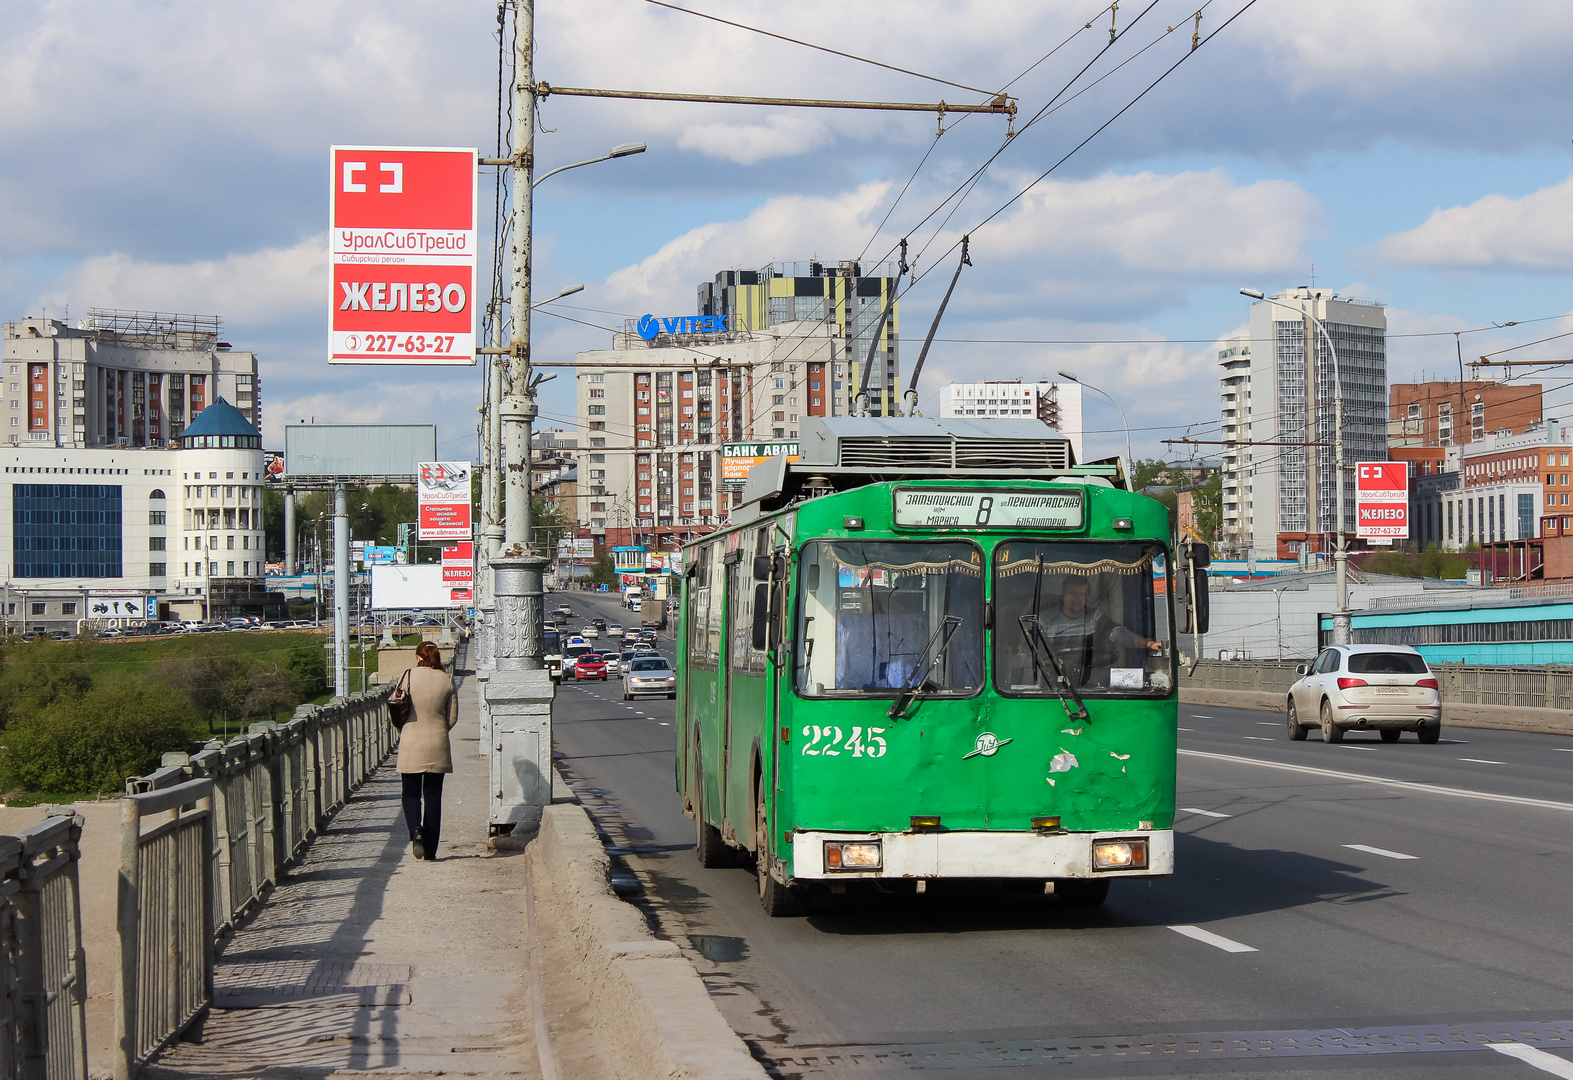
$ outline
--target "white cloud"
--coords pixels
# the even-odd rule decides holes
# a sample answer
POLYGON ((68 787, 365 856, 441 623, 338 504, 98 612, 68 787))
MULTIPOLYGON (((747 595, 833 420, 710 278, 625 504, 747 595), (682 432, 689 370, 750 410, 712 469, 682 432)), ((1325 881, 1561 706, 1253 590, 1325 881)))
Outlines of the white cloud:
POLYGON ((319 234, 286 249, 272 249, 184 263, 143 262, 120 252, 92 257, 53 284, 48 301, 51 307, 112 307, 220 314, 229 325, 245 327, 304 318, 319 308, 326 319, 328 270, 326 234, 319 234))
POLYGON ((751 165, 768 158, 800 154, 824 145, 832 139, 831 131, 824 123, 805 116, 771 115, 759 123, 745 124, 723 123, 690 125, 678 137, 678 146, 744 165, 751 165))
POLYGON ((1565 272, 1573 268, 1573 176, 1565 181, 1518 198, 1490 194, 1469 205, 1435 210, 1421 226, 1383 238, 1377 251, 1390 262, 1423 267, 1542 272, 1565 272))

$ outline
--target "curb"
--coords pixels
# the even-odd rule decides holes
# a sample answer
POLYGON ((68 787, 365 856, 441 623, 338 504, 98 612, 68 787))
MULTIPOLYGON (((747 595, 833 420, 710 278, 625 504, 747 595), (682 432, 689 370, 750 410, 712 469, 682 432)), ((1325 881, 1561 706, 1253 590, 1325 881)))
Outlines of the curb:
MULTIPOLYGON (((1573 735, 1573 713, 1556 709, 1443 702, 1442 720, 1444 726, 1506 730, 1557 735, 1573 735)), ((1275 692, 1182 687, 1179 695, 1181 703, 1186 704, 1278 712, 1283 713, 1286 694, 1275 692)))
POLYGON ((578 980, 590 988, 595 1035, 616 1076, 636 1080, 663 1077, 673 1080, 767 1080, 767 1075, 718 1010, 700 976, 675 943, 655 938, 638 909, 616 898, 609 886, 610 861, 584 809, 573 803, 555 803, 544 810, 539 834, 528 849, 539 904, 550 904, 571 937, 578 980))

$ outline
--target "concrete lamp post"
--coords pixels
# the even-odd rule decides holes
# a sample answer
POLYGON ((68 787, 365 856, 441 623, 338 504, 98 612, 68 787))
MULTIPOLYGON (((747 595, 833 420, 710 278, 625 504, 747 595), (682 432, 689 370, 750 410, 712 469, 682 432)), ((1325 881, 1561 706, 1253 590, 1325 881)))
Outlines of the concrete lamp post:
MULTIPOLYGON (((1348 599, 1347 548, 1344 513, 1344 455, 1342 387, 1338 358, 1333 341, 1323 322, 1308 310, 1265 295, 1261 290, 1241 288, 1242 295, 1293 311, 1311 322, 1320 333, 1328 348, 1333 370, 1334 390, 1335 490, 1337 533, 1335 554, 1336 610, 1334 614, 1334 643, 1349 644, 1352 638, 1348 599)), ((1307 421, 1308 435, 1312 422, 1308 414, 1307 421)))

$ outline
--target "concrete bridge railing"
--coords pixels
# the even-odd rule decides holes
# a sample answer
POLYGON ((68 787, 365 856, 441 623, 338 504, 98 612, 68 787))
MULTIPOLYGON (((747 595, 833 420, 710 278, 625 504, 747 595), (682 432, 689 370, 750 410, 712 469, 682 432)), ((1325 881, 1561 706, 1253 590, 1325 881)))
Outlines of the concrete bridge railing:
POLYGON ((45 820, 15 835, 0 835, 0 1080, 87 1080, 87 1048, 85 1018, 86 984, 78 870, 83 819, 69 810, 52 809, 45 820))
POLYGON ((121 807, 121 865, 119 883, 120 998, 117 1010, 116 1080, 130 1080, 142 1063, 203 1019, 212 1004, 215 943, 260 902, 361 783, 386 759, 397 739, 385 707, 389 687, 316 706, 302 706, 287 724, 257 723, 242 737, 210 745, 199 753, 166 755, 165 766, 147 776, 129 779, 121 807))

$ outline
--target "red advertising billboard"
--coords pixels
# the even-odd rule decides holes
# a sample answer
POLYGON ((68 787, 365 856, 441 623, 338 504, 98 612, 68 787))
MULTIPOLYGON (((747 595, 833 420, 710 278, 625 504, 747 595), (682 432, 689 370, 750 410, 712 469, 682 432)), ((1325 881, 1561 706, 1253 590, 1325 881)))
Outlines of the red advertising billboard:
POLYGON ((468 540, 451 545, 445 545, 442 549, 442 580, 444 585, 462 588, 471 588, 473 580, 473 544, 468 540))
POLYGON ((1356 467, 1357 536, 1364 538, 1382 539, 1407 538, 1409 534, 1408 509, 1408 463, 1394 461, 1358 463, 1356 467))
POLYGON ((420 540, 470 540, 472 536, 471 519, 471 465, 466 462, 423 462, 418 464, 417 485, 418 511, 418 534, 420 540))
POLYGON ((477 156, 476 149, 336 146, 331 149, 330 244, 331 277, 330 362, 370 364, 473 364, 476 344, 477 156))

